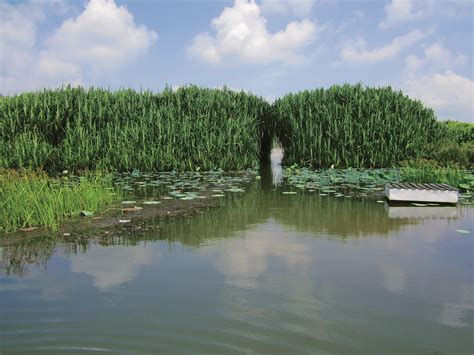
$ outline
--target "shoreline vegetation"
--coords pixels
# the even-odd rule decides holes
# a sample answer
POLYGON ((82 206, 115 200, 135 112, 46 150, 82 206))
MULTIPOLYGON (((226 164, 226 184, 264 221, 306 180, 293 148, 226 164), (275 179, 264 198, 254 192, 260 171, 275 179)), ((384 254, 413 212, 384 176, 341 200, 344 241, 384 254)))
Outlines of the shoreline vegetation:
MULTIPOLYGON (((0 97, 0 232, 40 226, 55 228, 65 219, 85 213, 98 211, 120 200, 124 192, 113 183, 111 175, 119 172, 145 171, 150 173, 172 171, 178 172, 235 171, 254 169, 268 161, 272 145, 275 141, 285 150, 283 166, 292 167, 295 174, 302 173, 298 169, 311 168, 314 174, 327 174, 327 169, 335 168, 342 177, 353 178, 354 171, 381 168, 394 169, 401 180, 408 182, 437 182, 451 184, 469 195, 474 189, 472 170, 474 166, 474 124, 451 121, 439 122, 431 109, 424 107, 422 103, 388 87, 374 88, 344 84, 324 89, 308 90, 284 96, 271 104, 262 98, 246 92, 185 86, 175 90, 168 88, 158 93, 126 89, 115 91, 93 88, 69 87, 0 97), (69 170, 73 175, 60 173, 69 170)), ((194 195, 184 195, 177 199, 194 199, 194 195)), ((240 187, 230 186, 230 191, 239 191, 240 187)))

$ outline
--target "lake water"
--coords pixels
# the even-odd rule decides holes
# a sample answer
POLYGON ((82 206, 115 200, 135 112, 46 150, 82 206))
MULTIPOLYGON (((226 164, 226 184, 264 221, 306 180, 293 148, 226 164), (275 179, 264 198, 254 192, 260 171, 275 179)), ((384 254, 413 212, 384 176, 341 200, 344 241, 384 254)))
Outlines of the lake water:
POLYGON ((102 242, 66 243, 34 240, 3 249, 0 276, 0 353, 69 353, 109 351, 115 353, 237 353, 404 354, 472 354, 474 349, 473 330, 474 321, 473 232, 474 209, 469 206, 446 208, 389 207, 370 199, 338 198, 313 194, 283 195, 279 189, 278 166, 274 166, 274 176, 263 177, 262 188, 254 187, 241 196, 229 201, 228 206, 208 211, 190 218, 159 223, 159 229, 145 235, 113 236, 102 242), (459 234, 456 230, 470 230, 472 234, 459 234))

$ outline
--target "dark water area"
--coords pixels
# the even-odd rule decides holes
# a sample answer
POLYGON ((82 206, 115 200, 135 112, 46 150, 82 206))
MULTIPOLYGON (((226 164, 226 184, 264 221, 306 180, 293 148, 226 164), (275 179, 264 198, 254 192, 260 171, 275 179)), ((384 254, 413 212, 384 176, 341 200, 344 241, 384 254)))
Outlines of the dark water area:
POLYGON ((254 353, 387 354, 470 354, 474 351, 473 329, 474 321, 473 234, 461 234, 455 230, 472 230, 474 210, 471 206, 422 208, 384 205, 372 199, 342 198, 312 194, 282 195, 278 168, 276 164, 271 171, 262 172, 262 184, 252 186, 242 195, 229 201, 227 205, 189 218, 172 221, 158 221, 159 227, 146 235, 110 236, 107 240, 76 243, 45 239, 35 239, 2 248, 0 266, 0 353, 72 353, 109 351, 115 353, 254 353))

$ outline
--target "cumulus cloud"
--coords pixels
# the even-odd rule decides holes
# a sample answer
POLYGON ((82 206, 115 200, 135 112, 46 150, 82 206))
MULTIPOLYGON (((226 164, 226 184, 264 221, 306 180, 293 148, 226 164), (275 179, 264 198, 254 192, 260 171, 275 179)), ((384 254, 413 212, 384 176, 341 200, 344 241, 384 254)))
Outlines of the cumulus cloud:
POLYGON ((396 37, 388 44, 381 47, 372 49, 373 50, 366 49, 367 46, 364 40, 360 40, 355 43, 346 43, 341 50, 340 55, 343 62, 368 63, 373 63, 384 60, 391 59, 404 50, 426 37, 426 34, 418 30, 413 30, 404 35, 396 37))
POLYGON ((157 34, 153 31, 148 30, 145 26, 139 26, 134 23, 133 15, 123 6, 117 6, 113 0, 90 0, 85 9, 77 18, 65 20, 48 41, 44 55, 46 59, 50 57, 69 63, 74 63, 78 65, 86 65, 99 70, 112 70, 126 64, 147 51, 157 38, 157 34))
POLYGON ((298 52, 312 41, 321 29, 313 22, 307 19, 290 22, 285 29, 273 34, 268 32, 265 19, 261 14, 260 6, 253 0, 235 0, 233 7, 228 7, 224 9, 220 16, 212 20, 212 26, 215 34, 203 33, 199 34, 195 37, 192 45, 189 49, 190 54, 196 56, 205 61, 212 64, 219 64, 225 60, 230 61, 236 59, 253 63, 268 63, 274 61, 289 63, 297 62, 300 57, 298 52))
POLYGON ((2 30, 0 34, 0 41, 6 44, 0 54, 2 65, 0 75, 1 91, 11 92, 58 85, 66 83, 83 83, 85 72, 99 75, 115 71, 144 54, 157 39, 157 34, 143 26, 136 25, 132 14, 123 6, 119 6, 112 0, 90 0, 83 11, 77 17, 67 19, 44 41, 38 42, 38 26, 43 19, 48 3, 34 3, 15 5, 1 4, 2 16, 2 30))
POLYGON ((263 13, 276 14, 288 14, 301 17, 309 16, 316 1, 314 0, 262 0, 261 7, 263 13))
POLYGON ((428 72, 443 71, 458 66, 466 64, 468 59, 465 55, 459 54, 453 55, 450 50, 444 47, 439 43, 434 43, 424 49, 424 56, 422 57, 414 55, 409 55, 405 61, 407 70, 409 75, 412 76, 421 71, 430 71, 428 72))
POLYGON ((437 73, 416 78, 408 79, 405 85, 407 92, 411 96, 419 99, 427 105, 435 109, 439 117, 445 119, 449 119, 466 120, 470 122, 474 122, 474 82, 471 78, 464 77, 449 70, 443 73, 437 73))
POLYGON ((414 55, 407 56, 405 60, 404 88, 409 95, 420 100, 428 106, 434 108, 439 118, 445 119, 468 120, 473 121, 474 99, 474 81, 455 72, 456 67, 461 67, 467 64, 468 58, 462 54, 454 54, 448 49, 444 47, 439 43, 434 43, 424 48, 423 54, 418 56, 414 55))
POLYGON ((385 6, 385 10, 386 16, 379 24, 379 28, 388 28, 398 24, 405 23, 411 21, 417 20, 427 16, 431 12, 432 0, 393 0, 385 6))

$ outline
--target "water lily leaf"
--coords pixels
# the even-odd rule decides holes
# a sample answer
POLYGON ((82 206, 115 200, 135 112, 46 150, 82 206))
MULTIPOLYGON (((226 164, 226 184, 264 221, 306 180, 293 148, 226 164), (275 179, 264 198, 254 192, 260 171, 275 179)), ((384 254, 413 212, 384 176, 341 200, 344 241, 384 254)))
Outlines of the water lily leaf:
POLYGON ((471 232, 467 230, 462 229, 459 229, 455 231, 461 234, 470 234, 471 232))
POLYGON ((289 195, 294 195, 298 193, 294 191, 285 191, 283 192, 282 193, 282 194, 289 195))
POLYGON ((429 206, 427 204, 419 203, 411 203, 411 205, 419 207, 425 207, 429 206))
POLYGON ((83 210, 79 213, 83 216, 90 217, 88 216, 93 216, 94 212, 83 210))
POLYGON ((215 197, 217 198, 218 197, 223 197, 226 195, 222 194, 214 194, 210 196, 215 197))
POLYGON ((149 200, 147 201, 143 201, 143 204, 146 205, 156 205, 162 203, 159 201, 153 200, 149 200))
POLYGON ((184 200, 185 201, 190 200, 194 200, 194 197, 188 196, 184 196, 186 197, 181 197, 180 200, 184 200))
POLYGON ((378 200, 375 202, 380 203, 384 203, 386 202, 382 200, 378 200))
POLYGON ((160 198, 164 200, 170 200, 174 198, 170 196, 164 196, 160 198))
POLYGON ((127 201, 122 201, 122 204, 126 205, 135 204, 136 202, 137 201, 133 201, 125 200, 127 201))
POLYGON ((119 223, 130 223, 131 221, 132 220, 126 219, 119 219, 119 223))

